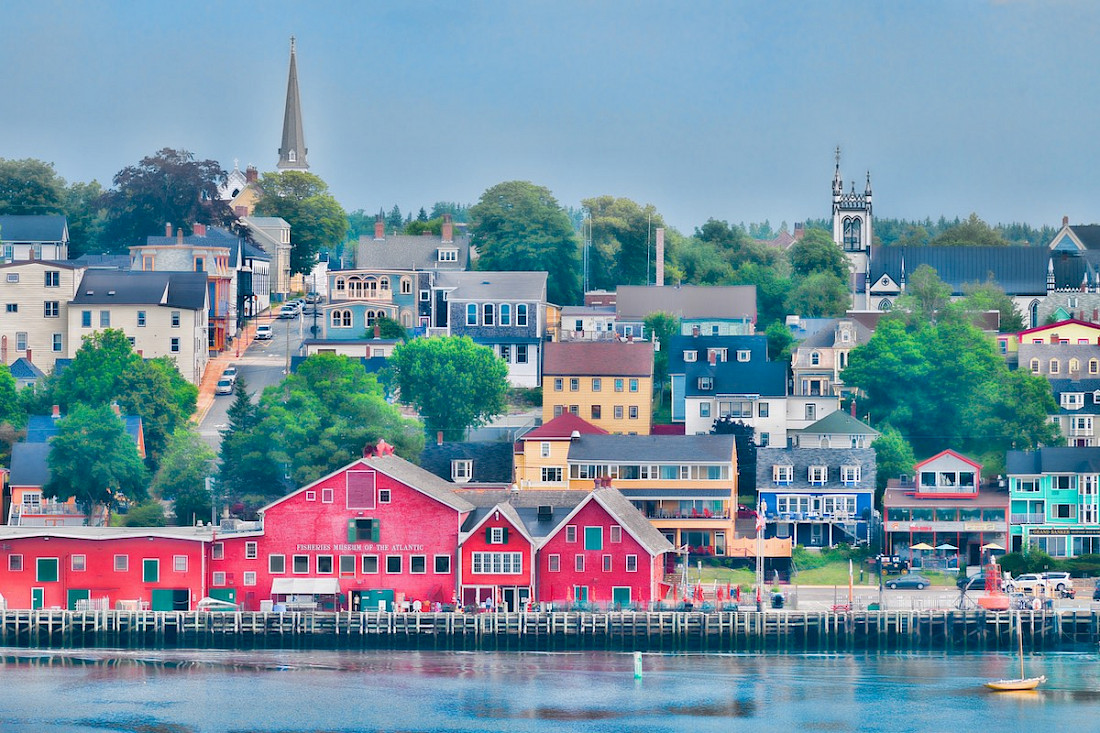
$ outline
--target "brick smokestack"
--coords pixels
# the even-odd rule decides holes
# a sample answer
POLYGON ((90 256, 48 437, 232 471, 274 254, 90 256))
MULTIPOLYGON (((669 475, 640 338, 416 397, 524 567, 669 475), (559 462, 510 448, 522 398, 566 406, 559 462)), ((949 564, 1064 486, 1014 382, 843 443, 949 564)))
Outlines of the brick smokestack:
POLYGON ((442 243, 453 243, 453 223, 451 214, 444 214, 441 230, 441 237, 442 243))
POLYGON ((658 286, 664 286, 664 257, 665 241, 664 243, 665 228, 656 228, 656 269, 655 284, 658 286))
POLYGON ((375 220, 374 229, 374 240, 381 241, 385 239, 385 223, 382 216, 378 215, 375 220))

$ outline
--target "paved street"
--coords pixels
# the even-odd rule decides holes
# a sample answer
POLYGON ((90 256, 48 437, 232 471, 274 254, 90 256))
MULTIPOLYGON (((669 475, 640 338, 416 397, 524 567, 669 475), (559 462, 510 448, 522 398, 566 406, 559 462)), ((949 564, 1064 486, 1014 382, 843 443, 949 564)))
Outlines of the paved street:
MULTIPOLYGON (((312 319, 297 318, 292 320, 283 320, 261 317, 256 323, 268 323, 273 327, 274 336, 270 341, 253 340, 239 357, 231 350, 219 357, 215 368, 218 375, 229 363, 237 366, 240 378, 244 380, 255 402, 265 387, 278 383, 283 379, 288 361, 288 356, 296 356, 304 336, 308 336, 308 331, 312 319)), ((200 394, 200 410, 209 405, 199 427, 199 434, 216 451, 220 444, 220 431, 227 425, 227 411, 233 400, 233 395, 212 396, 200 394)), ((204 383, 204 393, 210 388, 208 378, 204 383)), ((254 331, 254 325, 250 325, 248 339, 254 331)))

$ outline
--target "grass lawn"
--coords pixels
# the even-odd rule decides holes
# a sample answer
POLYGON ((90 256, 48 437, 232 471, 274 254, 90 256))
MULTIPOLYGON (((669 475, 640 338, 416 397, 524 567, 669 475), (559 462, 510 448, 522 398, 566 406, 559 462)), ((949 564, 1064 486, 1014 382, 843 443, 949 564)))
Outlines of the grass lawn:
MULTIPOLYGON (((844 586, 848 585, 848 563, 844 561, 835 561, 816 568, 798 571, 791 582, 799 585, 844 586)), ((688 583, 701 582, 707 584, 716 581, 721 584, 728 583, 750 587, 755 583, 755 573, 749 569, 735 569, 703 566, 701 571, 693 564, 688 573, 688 583)), ((954 587, 957 575, 918 570, 914 572, 927 578, 933 586, 954 587)), ((853 567, 854 581, 856 585, 877 587, 877 575, 865 566, 862 584, 860 580, 860 566, 857 562, 853 567)), ((766 583, 772 583, 770 577, 766 583)))

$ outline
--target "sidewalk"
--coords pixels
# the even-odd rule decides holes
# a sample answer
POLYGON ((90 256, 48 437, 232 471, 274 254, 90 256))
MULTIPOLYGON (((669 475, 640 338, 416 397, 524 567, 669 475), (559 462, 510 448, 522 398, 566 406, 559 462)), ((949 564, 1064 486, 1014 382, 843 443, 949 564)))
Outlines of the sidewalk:
POLYGON ((237 336, 234 346, 209 360, 200 384, 195 413, 192 417, 192 421, 197 425, 201 424, 215 401, 215 388, 225 369, 245 352, 254 341, 256 324, 271 312, 267 311, 248 323, 237 336))

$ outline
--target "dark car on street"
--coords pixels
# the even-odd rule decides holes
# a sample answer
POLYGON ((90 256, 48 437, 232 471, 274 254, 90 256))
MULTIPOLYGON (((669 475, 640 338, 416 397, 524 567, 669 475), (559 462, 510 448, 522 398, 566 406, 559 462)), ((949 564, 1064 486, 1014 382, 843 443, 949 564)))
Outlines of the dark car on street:
POLYGON ((970 591, 979 590, 984 590, 986 582, 984 573, 980 573, 972 576, 963 576, 958 578, 956 582, 958 588, 970 591))
POLYGON ((888 578, 885 583, 886 587, 890 589, 909 588, 914 588, 920 590, 931 585, 930 581, 923 576, 911 573, 903 576, 888 578))

